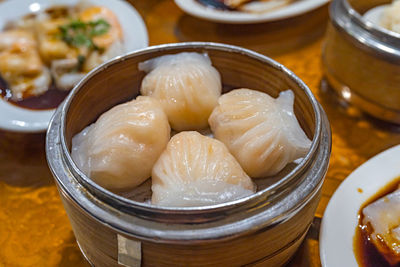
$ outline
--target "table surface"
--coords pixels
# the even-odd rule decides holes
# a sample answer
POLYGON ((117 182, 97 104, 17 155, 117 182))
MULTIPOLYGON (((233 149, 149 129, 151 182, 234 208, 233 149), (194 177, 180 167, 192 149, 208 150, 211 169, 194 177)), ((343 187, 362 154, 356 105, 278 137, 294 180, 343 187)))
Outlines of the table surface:
MULTIPOLYGON (((209 41, 227 43, 242 46, 259 52, 271 57, 289 68, 309 86, 325 110, 331 123, 333 144, 330 165, 322 191, 322 198, 316 212, 316 218, 306 239, 289 266, 320 266, 318 247, 319 222, 330 198, 341 182, 358 166, 376 154, 392 146, 400 143, 400 128, 373 119, 363 114, 353 107, 347 105, 340 100, 324 81, 321 65, 321 51, 324 33, 328 17, 328 7, 324 6, 307 14, 281 21, 254 25, 225 25, 200 20, 185 14, 170 0, 154 0, 138 1, 130 0, 145 20, 149 34, 150 45, 188 41, 209 41)), ((45 134, 23 134, 0 131, 0 266, 87 266, 79 250, 45 158, 44 145, 45 134)))

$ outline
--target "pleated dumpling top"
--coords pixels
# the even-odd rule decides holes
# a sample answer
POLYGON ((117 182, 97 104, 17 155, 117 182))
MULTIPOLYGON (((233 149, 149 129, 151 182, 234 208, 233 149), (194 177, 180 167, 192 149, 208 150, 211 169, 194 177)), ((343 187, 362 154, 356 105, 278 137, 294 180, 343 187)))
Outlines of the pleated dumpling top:
POLYGON ((246 89, 237 89, 223 95, 219 98, 218 105, 214 110, 209 119, 209 123, 214 136, 225 144, 241 165, 248 175, 254 178, 264 177, 274 175, 280 171, 289 163, 299 158, 304 157, 310 148, 311 142, 308 138, 299 124, 293 111, 294 97, 293 92, 289 90, 280 93, 279 97, 275 99, 265 93, 254 90, 246 89))
POLYGON ((126 103, 118 105, 103 113, 95 123, 87 127, 73 138, 72 143, 72 158, 80 169, 89 177, 98 184, 108 189, 117 190, 126 190, 134 187, 140 184, 151 176, 151 171, 154 164, 168 143, 170 136, 170 127, 167 118, 158 101, 150 97, 144 96, 139 96, 136 99, 126 103))
POLYGON ((139 69, 148 73, 144 78, 141 85, 141 94, 157 98, 161 103, 167 115, 172 128, 177 131, 188 130, 196 130, 203 129, 208 127, 208 118, 215 106, 221 93, 222 84, 219 72, 212 66, 211 61, 206 54, 192 53, 185 52, 173 55, 167 55, 148 60, 139 64, 139 69))
POLYGON ((237 161, 229 152, 225 145, 216 139, 204 136, 197 132, 192 131, 190 132, 182 132, 172 137, 166 148, 154 166, 152 173, 152 203, 157 205, 173 207, 196 206, 203 206, 217 204, 226 202, 241 198, 252 194, 255 190, 255 186, 249 177, 243 170, 237 161))

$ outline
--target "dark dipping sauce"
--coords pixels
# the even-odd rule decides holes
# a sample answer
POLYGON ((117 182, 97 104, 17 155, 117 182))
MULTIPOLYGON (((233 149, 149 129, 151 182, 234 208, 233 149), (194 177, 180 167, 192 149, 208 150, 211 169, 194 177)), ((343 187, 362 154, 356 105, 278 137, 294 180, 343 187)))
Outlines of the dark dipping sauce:
POLYGON ((235 9, 228 7, 230 6, 225 5, 222 0, 198 0, 196 1, 203 5, 205 5, 203 6, 214 8, 220 10, 226 10, 231 11, 235 9))
MULTIPOLYGON (((359 212, 359 220, 353 242, 353 247, 358 264, 362 267, 400 267, 400 262, 392 264, 386 259, 384 254, 377 249, 374 244, 369 237, 372 229, 368 226, 363 225, 362 221, 364 217, 362 211, 365 207, 379 199, 393 192, 398 188, 400 181, 400 177, 399 177, 380 190, 372 197, 365 203, 364 203, 359 212)), ((396 258, 390 255, 390 250, 386 255, 387 258, 396 258)))
POLYGON ((34 110, 44 110, 53 109, 59 106, 59 105, 66 97, 70 91, 66 91, 60 90, 52 83, 47 91, 42 95, 25 98, 23 100, 15 101, 11 99, 11 91, 8 86, 6 82, 0 77, 0 93, 2 98, 11 104, 23 108, 34 110))

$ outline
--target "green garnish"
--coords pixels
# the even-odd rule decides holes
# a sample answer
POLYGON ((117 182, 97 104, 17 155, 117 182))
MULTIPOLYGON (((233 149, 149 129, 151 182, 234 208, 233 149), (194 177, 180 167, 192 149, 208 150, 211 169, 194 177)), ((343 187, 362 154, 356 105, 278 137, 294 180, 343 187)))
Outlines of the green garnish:
POLYGON ((98 19, 100 20, 88 22, 90 23, 88 24, 92 27, 90 32, 91 36, 97 36, 102 35, 108 32, 110 25, 108 22, 103 19, 98 19))
POLYGON ((83 66, 86 59, 86 57, 82 55, 78 55, 78 58, 77 56, 78 63, 74 71, 82 71, 83 66))
POLYGON ((66 24, 59 27, 61 34, 61 39, 69 45, 76 47, 87 47, 91 49, 98 50, 102 50, 93 43, 93 37, 102 35, 108 32, 110 28, 110 24, 106 20, 102 19, 97 19, 99 20, 93 21, 87 22, 87 23, 80 20, 74 20, 66 24))

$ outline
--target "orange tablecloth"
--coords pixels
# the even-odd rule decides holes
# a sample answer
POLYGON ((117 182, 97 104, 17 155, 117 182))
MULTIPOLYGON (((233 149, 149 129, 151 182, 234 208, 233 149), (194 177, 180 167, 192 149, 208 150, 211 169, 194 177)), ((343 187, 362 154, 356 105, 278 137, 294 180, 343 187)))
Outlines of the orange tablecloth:
MULTIPOLYGON (((151 45, 166 43, 188 41, 211 41, 233 44, 249 48, 269 56, 284 64, 302 79, 310 87, 328 114, 333 133, 333 146, 330 166, 323 189, 323 195, 316 213, 316 220, 301 248, 289 266, 319 266, 318 239, 319 221, 330 198, 343 179, 358 166, 374 155, 400 142, 400 129, 367 117, 354 108, 345 106, 324 83, 321 62, 321 50, 326 23, 328 19, 327 6, 301 16, 283 21, 253 25, 226 25, 213 23, 197 19, 185 14, 170 0, 132 0, 130 1, 143 17, 147 26, 151 45)), ((0 266, 87 266, 81 255, 45 159, 44 148, 44 134, 19 134, 0 131, 0 266)))

